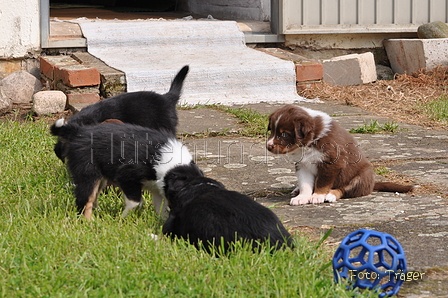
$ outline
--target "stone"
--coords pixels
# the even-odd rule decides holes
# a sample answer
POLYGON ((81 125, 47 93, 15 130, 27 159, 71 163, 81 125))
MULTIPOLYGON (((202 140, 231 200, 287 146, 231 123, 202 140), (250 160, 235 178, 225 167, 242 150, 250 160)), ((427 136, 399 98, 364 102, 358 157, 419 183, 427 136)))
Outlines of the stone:
POLYGON ((8 98, 4 96, 2 90, 1 85, 0 87, 0 115, 3 114, 10 112, 12 109, 12 101, 8 98))
POLYGON ((410 74, 419 71, 420 69, 431 70, 439 66, 448 66, 448 38, 439 38, 437 39, 388 39, 383 42, 392 70, 396 73, 401 74, 405 73, 410 74))
POLYGON ((3 94, 6 98, 10 99, 12 103, 16 103, 20 104, 25 103, 29 103, 32 101, 32 97, 35 92, 40 91, 43 87, 42 83, 35 77, 29 73, 25 71, 17 71, 12 73, 3 79, 0 83, 2 87, 3 94))
POLYGON ((392 69, 393 68, 387 67, 389 66, 379 65, 380 64, 376 65, 377 79, 378 80, 393 80, 395 75, 392 69))
POLYGON ((445 23, 441 21, 436 21, 430 23, 424 24, 418 27, 417 32, 418 38, 423 39, 445 38, 448 38, 448 25, 445 23))
POLYGON ((66 95, 62 91, 54 90, 48 91, 40 91, 34 94, 33 99, 33 111, 39 116, 46 114, 49 114, 62 112, 65 110, 67 99, 66 95))
POLYGON ((370 51, 362 54, 353 54, 336 57, 323 61, 324 73, 324 81, 334 85, 359 85, 372 82, 377 80, 377 76, 374 58, 373 54, 370 51))

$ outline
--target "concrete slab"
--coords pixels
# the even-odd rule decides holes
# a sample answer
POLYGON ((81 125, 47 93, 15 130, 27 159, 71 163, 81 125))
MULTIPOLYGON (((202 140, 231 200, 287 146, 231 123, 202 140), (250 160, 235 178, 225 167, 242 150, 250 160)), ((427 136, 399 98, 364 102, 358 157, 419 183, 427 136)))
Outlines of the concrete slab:
POLYGON ((444 66, 448 65, 448 38, 440 38, 438 39, 388 39, 383 42, 393 71, 400 74, 407 73, 413 73, 421 69, 430 70, 440 65, 444 66))
POLYGON ((359 85, 372 82, 377 80, 377 76, 374 58, 373 54, 370 52, 359 54, 353 54, 335 57, 322 62, 324 71, 323 80, 334 85, 359 85))
POLYGON ((212 109, 202 108, 197 108, 199 109, 183 110, 178 111, 179 117, 179 123, 183 123, 179 129, 179 133, 186 135, 193 135, 202 134, 207 135, 211 133, 234 132, 238 131, 243 126, 238 123, 236 118, 232 116, 212 109))

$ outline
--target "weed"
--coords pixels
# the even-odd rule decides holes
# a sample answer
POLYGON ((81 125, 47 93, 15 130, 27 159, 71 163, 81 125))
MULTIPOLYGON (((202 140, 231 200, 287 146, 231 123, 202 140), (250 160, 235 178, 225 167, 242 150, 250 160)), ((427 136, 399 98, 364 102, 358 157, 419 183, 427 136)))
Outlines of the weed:
POLYGON ((379 166, 381 167, 374 168, 374 172, 378 175, 385 177, 387 177, 392 171, 388 168, 383 166, 379 166))
POLYGON ((364 125, 357 128, 354 128, 349 131, 351 133, 372 134, 384 132, 393 133, 397 131, 399 126, 399 125, 393 122, 386 122, 386 123, 382 125, 376 120, 372 120, 372 118, 368 124, 365 120, 364 125))
POLYGON ((210 133, 208 132, 196 134, 193 136, 197 137, 214 136, 219 135, 221 136, 238 134, 237 135, 249 137, 265 137, 267 133, 268 119, 268 115, 260 113, 251 109, 240 107, 236 108, 228 106, 213 104, 199 104, 195 105, 183 105, 178 108, 184 110, 188 110, 204 108, 214 109, 220 111, 230 114, 234 116, 238 119, 240 124, 243 124, 243 129, 235 131, 235 130, 228 129, 219 133, 210 133))
POLYGON ((218 106, 216 108, 224 111, 233 115, 239 119, 239 123, 243 124, 246 127, 241 131, 241 135, 245 136, 254 137, 262 137, 266 136, 267 132, 268 122, 268 115, 260 113, 251 109, 241 107, 239 108, 235 108, 224 106, 218 106))
POLYGON ((427 103, 423 105, 423 109, 427 115, 428 114, 433 120, 448 122, 448 95, 444 95, 439 98, 431 102, 427 103))

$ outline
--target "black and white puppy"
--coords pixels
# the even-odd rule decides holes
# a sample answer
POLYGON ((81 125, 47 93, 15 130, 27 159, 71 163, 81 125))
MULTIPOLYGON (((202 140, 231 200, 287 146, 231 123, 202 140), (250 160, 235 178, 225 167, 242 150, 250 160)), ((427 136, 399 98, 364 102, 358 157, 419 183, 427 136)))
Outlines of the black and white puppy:
POLYGON ((271 210, 263 206, 247 196, 237 192, 227 190, 222 183, 204 176, 202 172, 193 162, 187 165, 179 165, 171 169, 164 177, 164 190, 170 209, 169 216, 163 227, 163 233, 173 238, 177 237, 185 239, 198 248, 201 242, 207 251, 211 251, 210 244, 217 248, 221 246, 221 241, 223 241, 225 252, 229 249, 230 244, 239 239, 251 241, 254 249, 262 242, 269 242, 271 248, 276 249, 285 246, 293 247, 293 241, 291 236, 279 219, 271 210))
POLYGON ((67 165, 75 187, 76 204, 79 212, 84 214, 85 218, 91 218, 92 210, 96 203, 97 198, 106 181, 110 181, 119 186, 122 190, 125 202, 125 209, 122 216, 127 216, 128 211, 142 204, 142 190, 149 190, 152 194, 153 203, 156 211, 166 218, 168 214, 167 209, 168 205, 163 194, 163 179, 166 173, 174 167, 183 164, 190 164, 192 157, 186 147, 179 141, 175 137, 171 131, 152 129, 130 124, 108 122, 97 125, 81 126, 75 123, 64 124, 59 119, 51 129, 51 133, 69 142, 66 152, 67 165))
MULTIPOLYGON (((142 91, 125 93, 109 98, 88 106, 84 108, 79 112, 68 119, 67 123, 75 123, 81 125, 92 125, 100 123, 108 119, 116 119, 126 123, 134 124, 155 129, 163 129, 174 134, 176 133, 176 127, 178 123, 176 108, 182 89, 183 83, 189 71, 189 66, 184 66, 177 74, 173 80, 169 91, 165 94, 161 94, 151 91, 142 91)), ((59 138, 54 148, 56 156, 64 162, 65 160, 67 147, 65 141, 59 138)))

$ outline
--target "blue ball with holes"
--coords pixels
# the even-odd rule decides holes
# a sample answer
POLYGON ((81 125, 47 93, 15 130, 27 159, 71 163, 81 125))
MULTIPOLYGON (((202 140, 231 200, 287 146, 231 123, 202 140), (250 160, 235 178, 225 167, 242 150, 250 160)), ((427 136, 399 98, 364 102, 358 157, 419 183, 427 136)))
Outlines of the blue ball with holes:
POLYGON ((379 293, 379 297, 392 296, 397 294, 405 278, 407 270, 406 260, 404 250, 397 240, 392 236, 386 233, 366 229, 362 229, 352 233, 345 237, 336 251, 332 261, 334 277, 336 282, 346 282, 351 288, 370 289, 374 289, 379 293))

